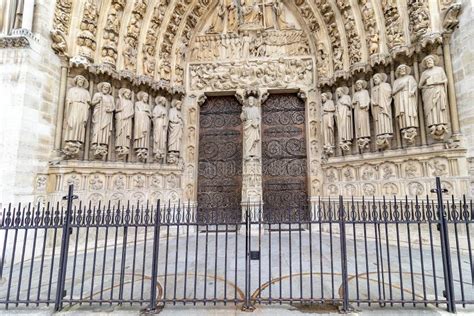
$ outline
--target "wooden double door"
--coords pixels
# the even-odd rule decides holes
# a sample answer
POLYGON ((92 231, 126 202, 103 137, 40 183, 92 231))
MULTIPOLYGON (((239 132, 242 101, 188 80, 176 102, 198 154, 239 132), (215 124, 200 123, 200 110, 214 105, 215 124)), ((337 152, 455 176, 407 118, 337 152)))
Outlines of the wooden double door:
MULTIPOLYGON (((307 209, 308 202, 307 189, 307 156, 305 130, 305 103, 295 95, 278 94, 270 96, 262 107, 262 142, 263 206, 265 214, 283 213, 291 212, 293 215, 307 209)), ((227 217, 240 216, 242 210, 241 206, 242 198, 242 123, 240 117, 242 108, 234 96, 227 97, 209 97, 200 110, 198 189, 198 207, 201 214, 212 211, 217 211, 227 217)))

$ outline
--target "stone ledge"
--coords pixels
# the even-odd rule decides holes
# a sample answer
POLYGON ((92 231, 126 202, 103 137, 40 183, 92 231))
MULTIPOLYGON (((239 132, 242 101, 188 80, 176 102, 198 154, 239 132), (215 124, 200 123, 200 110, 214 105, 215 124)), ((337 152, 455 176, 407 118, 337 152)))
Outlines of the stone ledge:
POLYGON ((38 39, 33 33, 26 29, 14 29, 10 35, 0 35, 0 49, 19 48, 31 48, 39 43, 38 39))

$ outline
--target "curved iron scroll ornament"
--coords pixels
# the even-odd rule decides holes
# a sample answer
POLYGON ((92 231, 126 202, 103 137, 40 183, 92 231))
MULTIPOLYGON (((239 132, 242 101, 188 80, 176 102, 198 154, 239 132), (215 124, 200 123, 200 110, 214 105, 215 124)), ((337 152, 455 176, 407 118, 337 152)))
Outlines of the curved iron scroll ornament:
POLYGON ((267 216, 276 212, 289 212, 293 220, 306 217, 308 206, 307 183, 307 158, 305 134, 305 103, 295 95, 271 95, 262 108, 263 118, 263 189, 264 211, 267 216))
POLYGON ((240 220, 241 212, 242 180, 242 130, 240 116, 242 109, 235 97, 211 97, 201 106, 200 117, 199 154, 198 187, 198 219, 205 219, 207 213, 225 213, 226 218, 235 216, 236 220, 240 220))

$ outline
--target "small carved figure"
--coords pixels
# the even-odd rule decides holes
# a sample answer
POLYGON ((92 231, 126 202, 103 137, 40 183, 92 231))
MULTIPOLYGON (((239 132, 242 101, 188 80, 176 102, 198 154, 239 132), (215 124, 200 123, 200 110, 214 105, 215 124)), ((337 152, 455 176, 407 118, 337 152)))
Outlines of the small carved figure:
POLYGON ((174 164, 178 163, 178 159, 180 156, 181 145, 182 137, 183 133, 184 123, 182 116, 181 109, 182 102, 179 100, 173 100, 168 116, 168 149, 169 153, 168 162, 174 164))
POLYGON ((97 85, 98 92, 94 96, 91 104, 93 108, 92 121, 92 138, 91 143, 95 158, 103 159, 107 156, 110 138, 113 127, 113 113, 115 109, 115 102, 113 97, 111 94, 113 90, 109 82, 102 82, 97 85))
POLYGON ((137 156, 140 161, 146 161, 148 154, 150 134, 151 120, 151 111, 149 103, 149 97, 148 93, 142 91, 137 94, 137 100, 138 100, 135 104, 135 111, 134 134, 134 146, 137 156))
POLYGON ((66 126, 64 136, 65 145, 63 151, 67 158, 75 158, 79 153, 84 143, 85 137, 85 130, 89 115, 89 109, 91 101, 91 97, 89 92, 87 89, 89 84, 86 78, 80 75, 74 78, 74 86, 69 89, 66 99, 66 111, 67 115, 66 126))
POLYGON ((336 97, 337 101, 336 105, 337 117, 337 122, 339 138, 339 145, 343 151, 349 151, 353 140, 352 110, 352 105, 351 98, 349 95, 349 87, 339 87, 336 91, 336 97))
POLYGON ((166 146, 167 116, 167 106, 168 102, 166 98, 162 96, 158 96, 156 99, 156 104, 153 110, 153 130, 154 148, 153 146, 155 160, 160 161, 165 157, 166 151, 166 146))
POLYGON ((353 97, 352 102, 355 112, 356 135, 358 144, 360 149, 364 149, 367 148, 370 142, 370 97, 367 87, 368 83, 364 80, 358 80, 355 84, 355 92, 353 97))
POLYGON ((393 137, 392 112, 391 104, 392 102, 392 89, 389 83, 387 83, 387 75, 384 73, 374 74, 373 80, 374 84, 372 91, 371 101, 372 107, 372 112, 375 122, 375 130, 377 137, 376 143, 379 148, 384 149, 388 148, 390 145, 390 141, 393 137))
POLYGON ((322 120, 323 124, 324 148, 325 153, 329 155, 334 153, 335 144, 334 140, 335 130, 334 131, 335 125, 335 116, 336 108, 330 92, 326 92, 321 95, 323 106, 323 116, 322 120))
POLYGON ((398 120, 400 129, 403 135, 403 138, 410 144, 414 143, 415 138, 417 135, 417 128, 419 127, 418 120, 418 93, 417 83, 414 77, 410 74, 412 69, 408 66, 403 64, 396 69, 396 79, 393 85, 393 92, 395 103, 396 116, 398 120))
POLYGON ((447 92, 446 94, 448 80, 444 69, 438 66, 437 65, 439 61, 437 56, 429 55, 421 63, 427 68, 422 74, 420 80, 420 90, 421 88, 427 127, 430 129, 430 134, 436 139, 443 139, 444 136, 448 129, 448 120, 447 115, 448 105, 447 92))
POLYGON ((115 118, 116 122, 116 143, 115 145, 117 154, 119 158, 123 158, 129 154, 130 150, 132 134, 132 124, 134 113, 134 108, 133 103, 131 99, 132 94, 130 90, 125 88, 119 90, 119 98, 116 104, 116 114, 115 118))

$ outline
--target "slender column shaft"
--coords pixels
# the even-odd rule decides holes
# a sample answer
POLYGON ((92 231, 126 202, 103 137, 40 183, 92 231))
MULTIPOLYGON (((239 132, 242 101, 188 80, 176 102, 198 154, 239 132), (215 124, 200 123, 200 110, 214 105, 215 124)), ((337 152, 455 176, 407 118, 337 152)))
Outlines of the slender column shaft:
POLYGON ((24 0, 24 5, 22 19, 22 26, 21 24, 22 29, 26 29, 30 31, 32 31, 33 20, 34 12, 35 0, 24 0))
POLYGON ((64 120, 65 105, 65 101, 67 86, 67 81, 68 69, 66 66, 62 66, 61 68, 60 87, 58 105, 58 109, 56 119, 56 129, 54 145, 55 150, 58 151, 61 149, 61 145, 62 135, 64 120))
POLYGON ((460 125, 459 121, 458 108, 456 99, 453 70, 450 48, 450 37, 448 36, 444 38, 443 45, 443 51, 445 68, 448 79, 448 93, 450 114, 451 124, 451 128, 454 137, 460 134, 460 125))

